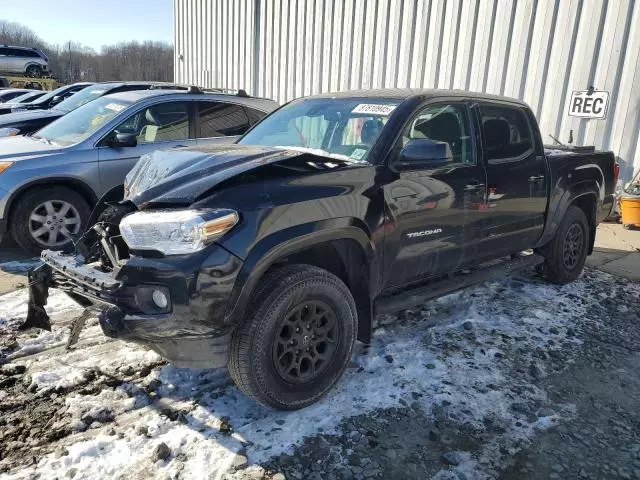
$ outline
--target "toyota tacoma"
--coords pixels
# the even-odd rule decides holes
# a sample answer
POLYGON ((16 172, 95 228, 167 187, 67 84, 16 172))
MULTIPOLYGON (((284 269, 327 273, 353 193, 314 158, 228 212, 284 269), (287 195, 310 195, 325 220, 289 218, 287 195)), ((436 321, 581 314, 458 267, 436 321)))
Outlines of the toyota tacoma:
POLYGON ((315 402, 339 380, 349 362, 356 340, 370 342, 374 315, 405 309, 440 295, 526 267, 536 267, 549 281, 562 284, 576 279, 593 247, 597 224, 611 213, 617 168, 612 152, 545 150, 534 115, 525 103, 507 98, 467 92, 427 90, 380 90, 345 92, 297 99, 272 113, 234 144, 155 151, 142 157, 126 178, 124 201, 109 205, 77 243, 74 255, 44 250, 41 264, 30 272, 30 301, 26 327, 51 328, 45 308, 49 287, 60 288, 91 313, 97 311, 105 335, 148 346, 179 367, 227 367, 236 385, 252 399, 275 408, 297 409, 315 402))

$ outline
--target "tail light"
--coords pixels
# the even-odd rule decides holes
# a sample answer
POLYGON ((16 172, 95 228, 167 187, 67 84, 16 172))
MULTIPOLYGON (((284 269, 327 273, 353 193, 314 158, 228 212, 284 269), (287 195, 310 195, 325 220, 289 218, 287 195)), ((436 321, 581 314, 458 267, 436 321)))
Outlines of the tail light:
POLYGON ((614 186, 617 185, 620 171, 620 165, 617 161, 615 162, 614 163, 614 186))

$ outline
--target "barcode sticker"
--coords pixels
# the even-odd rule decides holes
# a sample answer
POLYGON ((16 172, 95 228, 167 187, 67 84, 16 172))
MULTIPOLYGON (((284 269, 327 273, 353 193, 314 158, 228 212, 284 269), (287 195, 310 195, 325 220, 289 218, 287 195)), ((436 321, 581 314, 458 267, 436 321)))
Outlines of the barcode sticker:
POLYGON ((352 113, 364 114, 379 115, 388 116, 396 107, 396 105, 374 104, 358 104, 352 111, 352 113))

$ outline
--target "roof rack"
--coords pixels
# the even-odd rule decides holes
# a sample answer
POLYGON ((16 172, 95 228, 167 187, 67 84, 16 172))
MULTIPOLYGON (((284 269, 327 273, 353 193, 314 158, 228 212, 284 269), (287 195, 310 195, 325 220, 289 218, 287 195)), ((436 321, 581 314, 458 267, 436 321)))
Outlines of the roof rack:
POLYGON ((151 86, 150 89, 159 89, 176 87, 187 90, 187 93, 195 94, 212 93, 218 93, 236 95, 240 97, 250 97, 246 90, 242 89, 220 88, 216 87, 208 88, 195 85, 166 82, 168 83, 159 82, 151 86))

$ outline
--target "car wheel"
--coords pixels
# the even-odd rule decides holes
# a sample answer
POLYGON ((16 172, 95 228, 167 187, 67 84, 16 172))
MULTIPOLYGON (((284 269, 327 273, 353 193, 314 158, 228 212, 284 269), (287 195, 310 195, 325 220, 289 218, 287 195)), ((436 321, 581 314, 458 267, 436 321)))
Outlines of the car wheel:
POLYGON ((325 270, 310 265, 288 265, 271 272, 261 281, 243 323, 237 327, 232 338, 229 371, 238 388, 255 401, 274 408, 290 410, 302 408, 316 401, 335 385, 344 372, 350 360, 357 333, 357 313, 355 303, 347 286, 336 276, 325 270))
POLYGON ((89 206, 81 195, 65 187, 49 187, 31 190, 19 199, 12 216, 12 235, 17 244, 30 253, 37 255, 44 249, 69 251, 73 246, 73 242, 82 234, 87 220, 91 212, 89 206))
POLYGON ((580 275, 586 260, 590 233, 587 219, 583 211, 575 206, 570 206, 565 215, 553 239, 544 253, 545 259, 544 269, 547 279, 554 283, 563 284, 573 281, 580 275))
POLYGON ((38 65, 30 65, 26 70, 26 76, 34 78, 41 78, 43 75, 43 68, 38 65))

